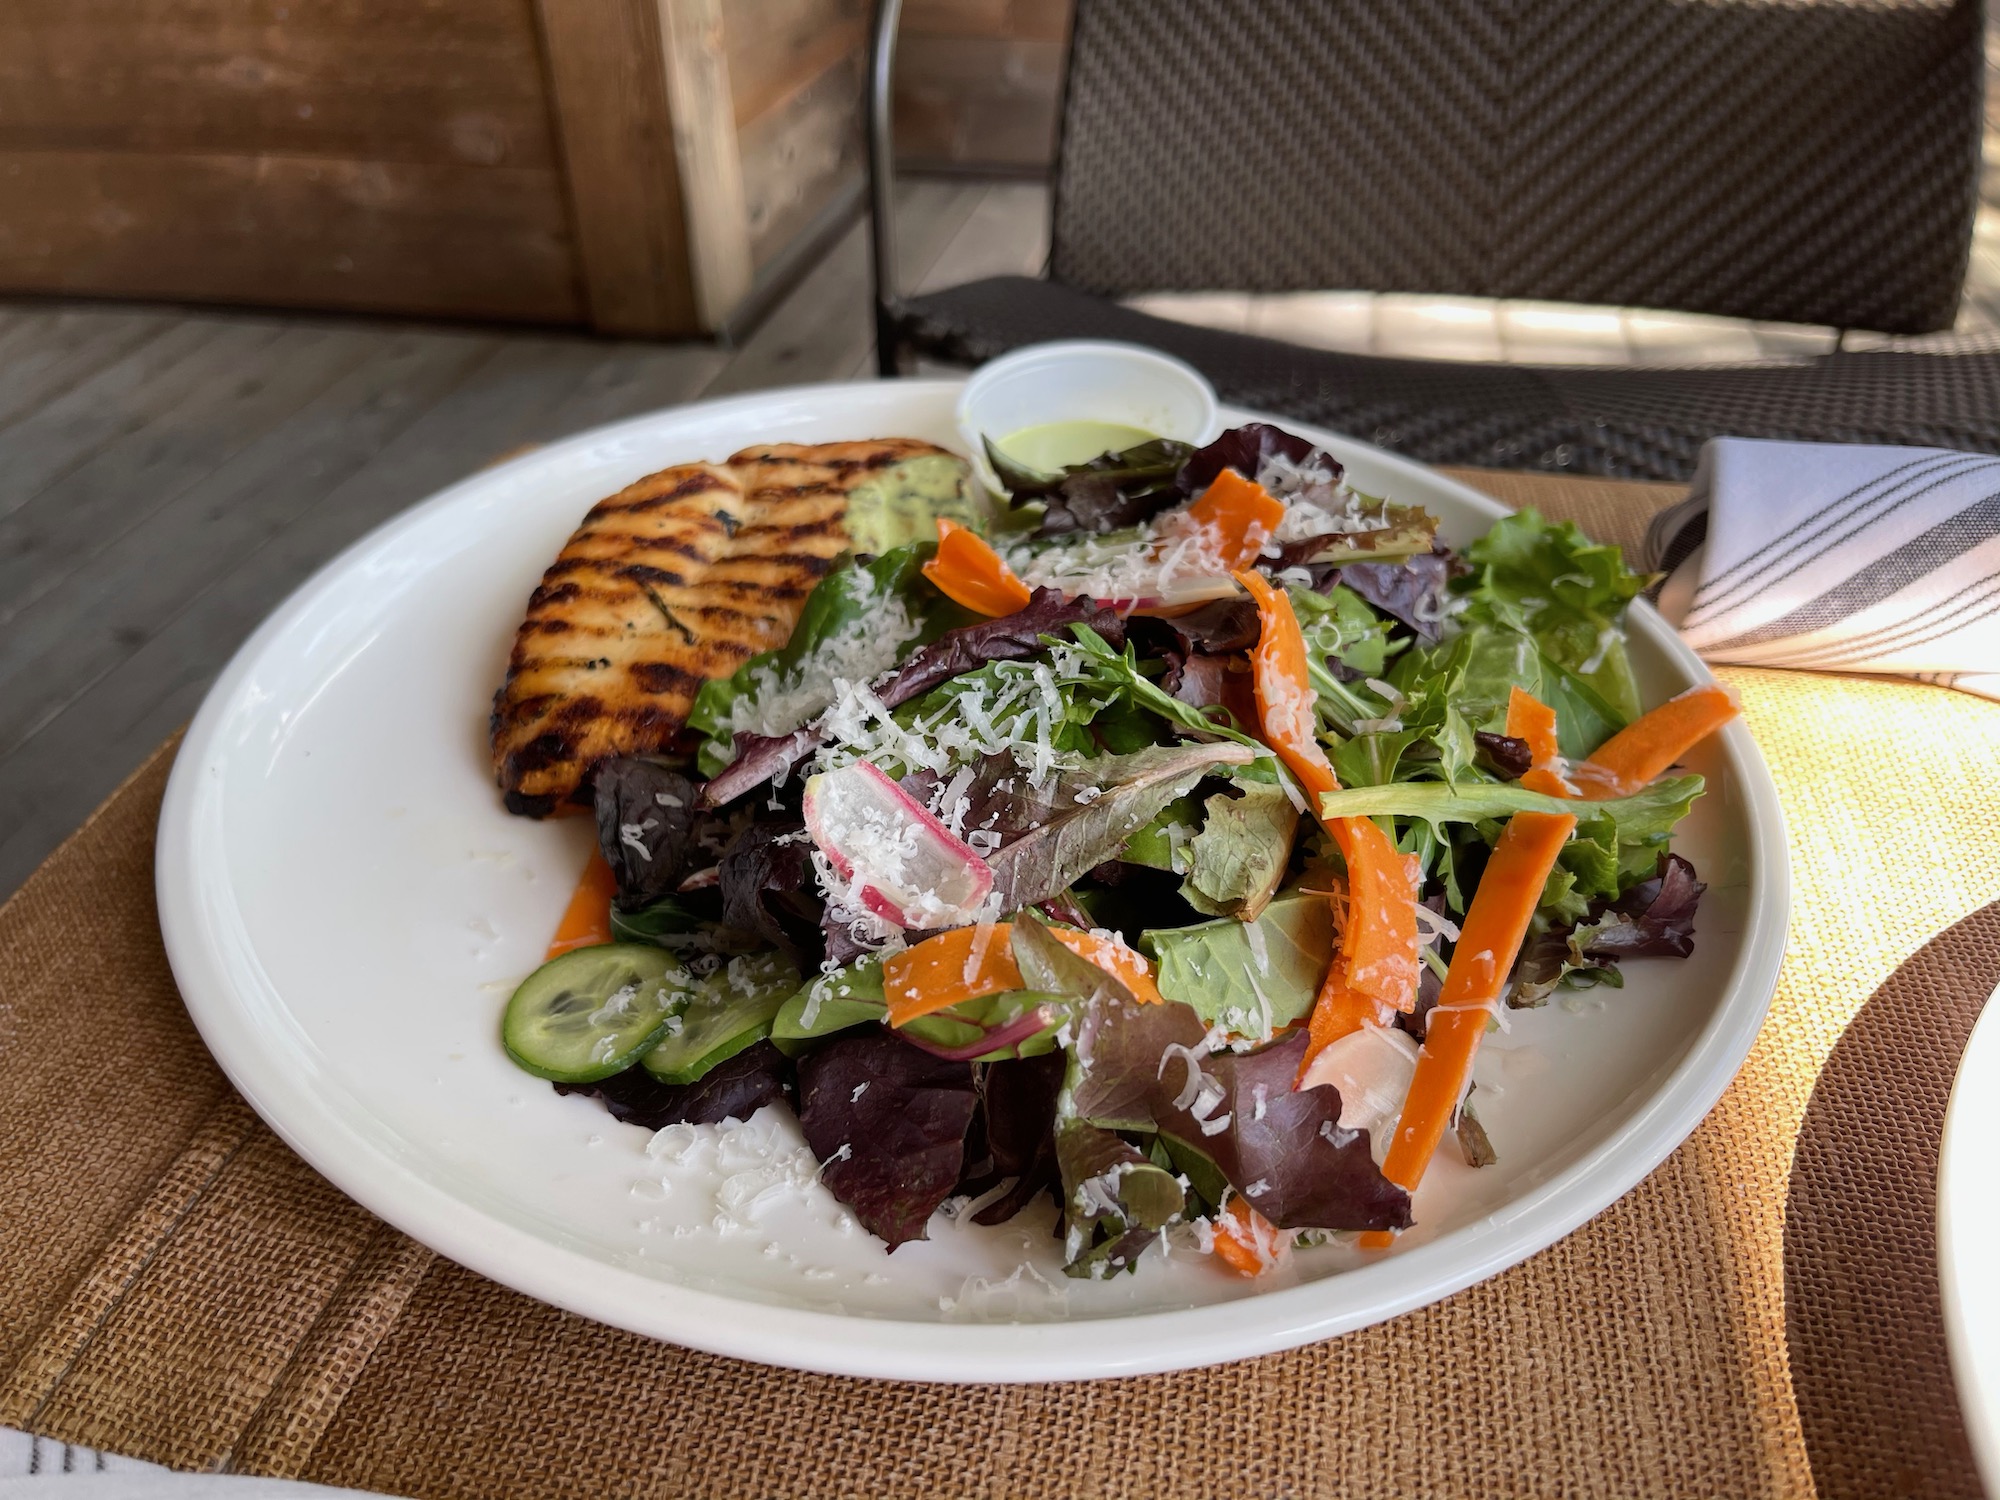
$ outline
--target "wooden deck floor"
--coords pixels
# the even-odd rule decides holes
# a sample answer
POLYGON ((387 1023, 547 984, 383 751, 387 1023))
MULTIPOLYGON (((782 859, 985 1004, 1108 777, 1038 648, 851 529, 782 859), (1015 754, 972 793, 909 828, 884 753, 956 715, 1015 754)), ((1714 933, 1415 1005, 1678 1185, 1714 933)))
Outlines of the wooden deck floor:
MULTIPOLYGON (((844 238, 737 350, 369 321, 88 304, 0 303, 0 899, 6 895, 174 728, 189 719, 220 668, 265 614, 330 557, 388 517, 512 449, 699 396, 860 376, 873 370, 866 244, 858 229, 844 238)), ((903 186, 899 222, 906 277, 925 286, 1040 268, 1046 196, 1034 185, 917 180, 903 186)))

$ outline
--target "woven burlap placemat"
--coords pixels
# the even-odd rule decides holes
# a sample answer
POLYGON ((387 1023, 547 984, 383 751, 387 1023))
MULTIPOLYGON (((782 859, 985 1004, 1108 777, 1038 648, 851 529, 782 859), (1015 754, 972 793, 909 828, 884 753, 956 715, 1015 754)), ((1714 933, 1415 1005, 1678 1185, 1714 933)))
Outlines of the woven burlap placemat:
MULTIPOLYGON (((1814 1489, 1814 1454, 1789 1365, 1784 1250, 1791 1158, 1824 1064, 1861 1006, 1931 940, 2000 898, 2000 704, 1910 683, 1732 669, 1793 828, 1796 892, 1788 955, 1771 1016, 1742 1073, 1703 1126, 1650 1178, 1586 1227, 1506 1274, 1392 1323, 1307 1349, 1215 1369, 1093 1385, 954 1387, 865 1382, 776 1371, 655 1344, 534 1303, 431 1255, 346 1200, 287 1151, 230 1089, 202 1048, 173 989, 153 914, 151 841, 173 746, 163 747, 0 913, 0 1423, 180 1466, 266 1473, 419 1496, 603 1496, 1805 1495, 1814 1489)), ((1871 1408, 1845 1412, 1855 1442, 1914 1464, 1915 1493, 1967 1493, 1948 1441, 1950 1391, 1883 1383, 1871 1408)), ((1481 473, 1474 482, 1627 543, 1672 489, 1481 473)), ((2000 919, 1959 929, 1948 961, 1903 981, 1962 1009, 2000 978, 2000 919)), ((1936 1297, 1917 1235, 1884 1246, 1886 1319, 1936 1297)), ((1815 1148, 1837 1163, 1872 1122, 1837 1105, 1814 1117, 1815 1148)), ((1842 1198, 1818 1198, 1817 1254, 1839 1264, 1842 1198)), ((1818 1338, 1813 1358, 1867 1362, 1867 1349, 1818 1338)), ((1849 1492, 1838 1468, 1820 1473, 1823 1494, 1849 1492)))

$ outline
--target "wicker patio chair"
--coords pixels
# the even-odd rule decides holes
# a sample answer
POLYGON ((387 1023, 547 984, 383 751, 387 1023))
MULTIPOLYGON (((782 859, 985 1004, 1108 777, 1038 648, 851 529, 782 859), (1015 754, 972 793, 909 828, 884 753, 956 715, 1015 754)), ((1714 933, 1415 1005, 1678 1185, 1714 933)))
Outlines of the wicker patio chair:
POLYGON ((878 345, 885 376, 911 351, 969 364, 1048 337, 1107 337, 1154 345, 1203 368, 1225 398, 1352 433, 1428 461, 1685 480, 1703 440, 1716 434, 1915 443, 2000 451, 2000 341, 1930 340, 1925 346, 1715 368, 1554 368, 1386 358, 1322 351, 1145 316, 1111 299, 1148 291, 1349 289, 1458 294, 1636 306, 1911 334, 1950 328, 1957 309, 1978 198, 1984 70, 1980 0, 1105 0, 1077 0, 1055 166, 1049 278, 996 277, 917 297, 895 292, 888 99, 899 0, 879 0, 869 107, 878 345))

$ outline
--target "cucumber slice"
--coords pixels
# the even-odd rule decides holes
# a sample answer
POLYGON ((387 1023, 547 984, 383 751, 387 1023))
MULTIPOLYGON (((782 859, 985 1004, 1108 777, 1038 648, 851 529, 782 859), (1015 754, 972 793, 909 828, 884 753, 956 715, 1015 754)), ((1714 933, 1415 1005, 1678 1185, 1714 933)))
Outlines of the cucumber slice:
POLYGON ((592 1082, 624 1070, 654 1045, 694 996, 685 972, 670 952, 645 944, 608 944, 575 949, 544 964, 522 983, 508 1003, 502 1027, 502 1042, 510 1057, 529 1073, 560 1082, 592 1082))
POLYGON ((795 968, 780 955, 770 953, 735 957, 723 969, 696 982, 694 996, 681 1013, 669 1021, 665 1036, 640 1059, 647 1071, 664 1082, 677 1085, 696 1082, 712 1068, 770 1035, 774 1019, 801 984, 795 968))

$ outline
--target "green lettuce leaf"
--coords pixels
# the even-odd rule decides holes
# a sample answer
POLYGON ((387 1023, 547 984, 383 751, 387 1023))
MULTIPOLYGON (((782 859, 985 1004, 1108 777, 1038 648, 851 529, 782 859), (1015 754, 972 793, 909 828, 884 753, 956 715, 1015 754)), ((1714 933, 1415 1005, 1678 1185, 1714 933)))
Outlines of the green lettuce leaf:
POLYGON ((989 856, 1001 911, 1010 912, 1060 894, 1096 865, 1117 856, 1125 841, 1206 776, 1251 760, 1246 748, 1228 742, 1149 748, 1129 755, 1100 757, 1058 774, 1054 810, 1042 824, 989 856))
POLYGON ((1613 730, 1630 722, 1640 711, 1638 691, 1625 645, 1622 621, 1627 604, 1647 586, 1650 577, 1626 569, 1619 547, 1591 544, 1573 523, 1549 524, 1531 508, 1506 518, 1463 551, 1475 574, 1459 585, 1467 602, 1461 619, 1468 626, 1485 625, 1529 635, 1544 659, 1542 700, 1556 708, 1565 755, 1585 756, 1602 738, 1587 743, 1584 706, 1611 718, 1613 730))
POLYGON ((1117 857, 1120 861, 1173 873, 1184 873, 1185 849, 1201 827, 1202 810, 1195 796, 1176 797, 1151 820, 1126 840, 1117 857))
POLYGON ((1324 895, 1299 892, 1273 900, 1252 924, 1231 917, 1183 928, 1156 929, 1142 934, 1139 946, 1157 965, 1157 982, 1163 997, 1189 1005, 1208 1027, 1219 1024, 1235 1035, 1265 1037, 1309 1013, 1330 962, 1334 935, 1330 904, 1324 895))
POLYGON ((1207 798, 1204 821, 1181 855, 1186 874, 1182 896, 1198 911, 1211 916, 1254 920, 1268 908, 1285 874, 1300 816, 1283 789, 1274 783, 1236 782, 1235 795, 1219 792, 1207 798))
MULTIPOLYGON (((821 1039, 854 1027, 887 1022, 887 1008, 879 959, 869 957, 829 974, 818 975, 796 990, 778 1009, 770 1025, 770 1037, 782 1047, 821 1039)), ((897 1028, 898 1032, 938 1046, 961 1047, 977 1041, 985 1032, 1014 1020, 1033 1007, 1065 1005, 1058 996, 1032 991, 1007 991, 954 1005, 897 1028)), ((1045 1054, 1055 1049, 1057 1026, 1051 1026, 1017 1044, 980 1055, 979 1062, 1045 1054)))

